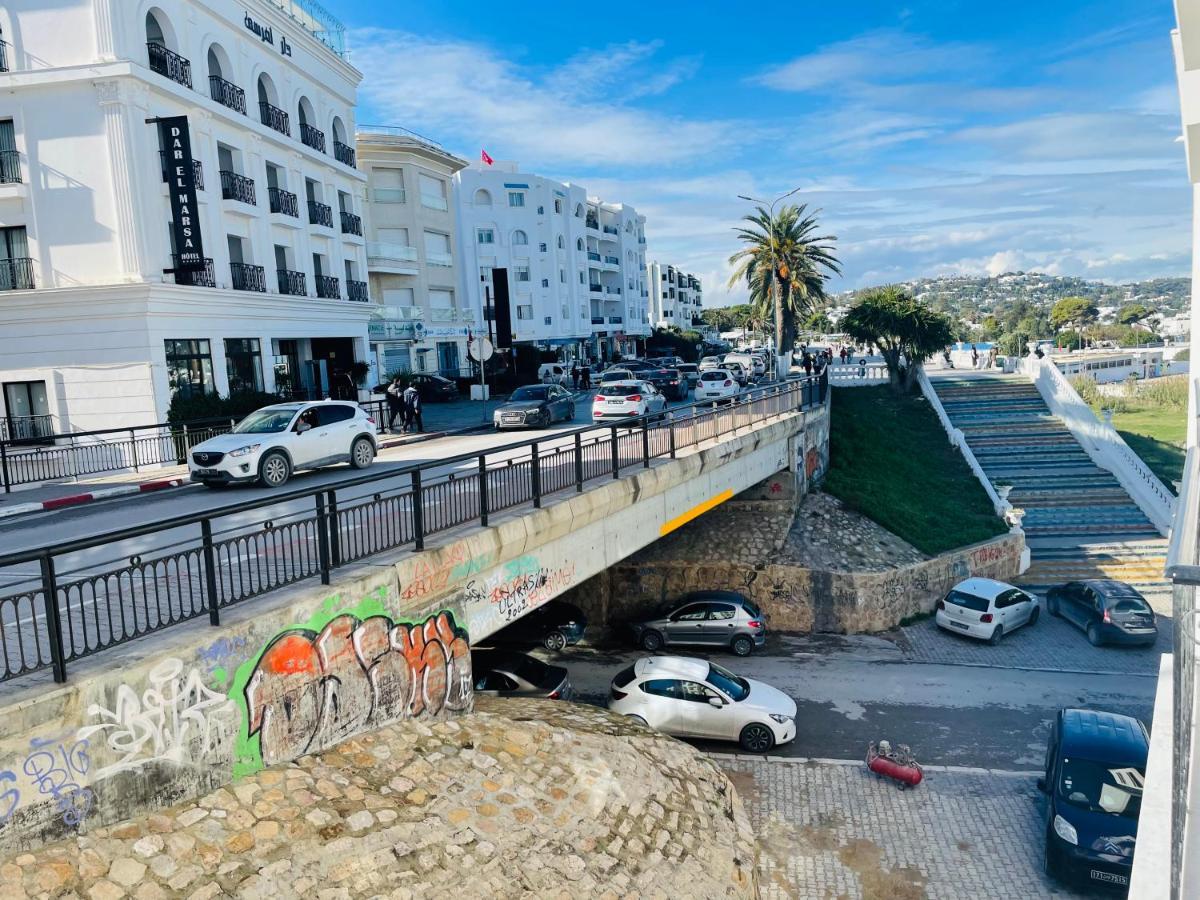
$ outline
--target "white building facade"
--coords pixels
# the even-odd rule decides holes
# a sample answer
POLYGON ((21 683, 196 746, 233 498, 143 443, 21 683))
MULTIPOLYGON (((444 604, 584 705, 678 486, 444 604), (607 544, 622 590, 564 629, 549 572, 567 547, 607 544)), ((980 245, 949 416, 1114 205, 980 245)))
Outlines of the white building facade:
POLYGON ((161 422, 174 393, 220 393, 249 389, 315 395, 353 392, 348 380, 354 362, 366 357, 369 310, 362 219, 365 178, 355 167, 353 114, 359 73, 345 61, 341 26, 307 0, 59 0, 15 0, 0 7, 5 52, 0 80, 0 175, 0 380, 5 420, 45 416, 58 431, 161 422), (190 139, 196 202, 190 209, 183 158, 164 136, 161 119, 170 119, 190 139), (181 225, 203 245, 197 268, 183 268, 181 225))
POLYGON ((368 324, 373 383, 399 371, 438 373, 452 378, 470 375, 467 351, 468 334, 477 330, 477 306, 470 305, 460 285, 458 230, 453 176, 467 164, 432 141, 401 128, 361 126, 357 135, 358 166, 368 177, 367 210, 367 266, 374 316, 368 324))
POLYGON ((494 300, 497 278, 507 279, 513 344, 559 351, 560 358, 599 361, 635 353, 650 331, 645 266, 645 218, 629 206, 588 197, 584 187, 520 172, 516 163, 497 161, 493 166, 473 165, 457 173, 459 232, 462 251, 461 283, 471 308, 480 311, 480 321, 494 337, 496 326, 487 299, 494 300))
POLYGON ((699 279, 672 265, 652 261, 647 264, 647 283, 650 294, 650 319, 657 328, 676 327, 684 329, 701 327, 703 323, 700 317, 702 301, 702 287, 699 279))

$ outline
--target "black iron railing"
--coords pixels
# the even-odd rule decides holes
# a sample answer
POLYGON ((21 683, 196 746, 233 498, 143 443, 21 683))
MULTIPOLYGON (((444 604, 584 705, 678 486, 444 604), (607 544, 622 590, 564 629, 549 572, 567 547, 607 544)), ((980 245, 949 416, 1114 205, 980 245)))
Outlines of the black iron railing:
POLYGON ((190 61, 186 58, 170 50, 161 44, 153 42, 147 44, 149 64, 151 70, 165 77, 190 89, 192 85, 190 61))
POLYGON ((341 299, 339 284, 339 280, 337 277, 318 274, 315 278, 317 297, 325 299, 341 299))
MULTIPOLYGON (((203 167, 201 160, 193 159, 193 169, 195 185, 197 190, 205 190, 203 167)), ((164 150, 159 151, 162 173, 162 178, 164 182, 169 182, 171 177, 170 160, 168 153, 164 150)))
POLYGON ((286 269, 277 269, 279 291, 282 295, 307 296, 305 273, 286 269))
POLYGON ((290 137, 290 122, 288 113, 266 101, 260 101, 259 105, 260 111, 260 121, 267 126, 290 137))
POLYGON ((210 95, 214 101, 243 114, 246 114, 245 92, 242 88, 216 75, 209 75, 210 95))
POLYGON ((268 187, 270 211, 274 213, 278 213, 298 218, 299 214, 298 200, 297 195, 277 187, 268 187))
POLYGON ((369 302, 368 283, 364 281, 360 281, 347 279, 347 299, 351 301, 360 302, 369 302))
POLYGON ((9 43, 0 39, 0 72, 10 72, 9 61, 9 43))
POLYGON ((33 259, 29 258, 11 258, 7 259, 0 259, 0 290, 30 290, 36 288, 34 276, 33 259))
POLYGON ((325 133, 305 123, 300 123, 300 134, 302 143, 322 153, 326 153, 326 142, 325 133))
MULTIPOLYGON (((380 468, 339 482, 336 488, 321 486, 278 491, 203 514, 188 514, 21 552, 0 554, 0 571, 14 572, 0 599, 0 681, 50 668, 56 682, 65 681, 69 662, 206 614, 211 625, 220 625, 221 610, 292 583, 317 578, 329 585, 334 569, 375 555, 400 549, 423 550, 428 536, 466 525, 488 526, 494 514, 520 507, 541 507, 551 496, 582 492, 589 482, 618 478, 767 419, 824 403, 826 390, 815 378, 746 391, 724 405, 694 404, 604 427, 587 427, 465 455, 397 468, 380 468), (101 562, 93 551, 99 547, 113 562, 101 562), (253 513, 260 513, 261 525, 245 525, 253 513)), ((174 458, 187 453, 191 439, 172 430, 149 439, 174 458)))
MULTIPOLYGON (((204 267, 200 269, 186 270, 176 268, 174 273, 175 283, 179 285, 196 286, 212 288, 216 287, 214 263, 212 258, 204 258, 204 267)), ((173 266, 179 267, 179 258, 177 254, 173 258, 173 266)))
POLYGON ((347 234, 362 236, 362 220, 360 216, 344 211, 340 213, 341 223, 341 232, 347 234))
POLYGON ((21 183, 23 181, 19 150, 0 150, 0 183, 7 184, 21 183))
POLYGON ((230 262, 232 285, 235 290, 262 292, 266 292, 265 268, 261 266, 235 262, 230 262))
POLYGON ((354 148, 334 139, 334 155, 336 160, 350 167, 355 167, 356 163, 356 153, 354 148))
POLYGON ((310 224, 320 225, 332 228, 333 226, 332 208, 328 205, 315 200, 309 199, 308 206, 309 220, 310 224))
POLYGON ((256 205, 255 184, 253 179, 235 172, 227 170, 221 170, 220 174, 222 187, 222 198, 227 199, 232 199, 252 205, 256 205))
POLYGON ((45 443, 54 432, 54 425, 53 416, 49 414, 13 416, 0 418, 0 442, 7 442, 13 445, 19 445, 25 443, 45 443))

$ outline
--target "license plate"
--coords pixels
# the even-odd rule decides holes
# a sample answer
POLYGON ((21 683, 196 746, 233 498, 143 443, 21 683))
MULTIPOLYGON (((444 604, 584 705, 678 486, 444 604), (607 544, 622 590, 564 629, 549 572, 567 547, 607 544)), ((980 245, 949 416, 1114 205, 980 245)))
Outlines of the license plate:
POLYGON ((1090 875, 1091 879, 1102 882, 1120 885, 1128 885, 1128 877, 1123 875, 1096 870, 1091 870, 1090 875))
POLYGON ((209 477, 218 475, 218 470, 202 468, 196 470, 197 475, 204 477, 209 477))
POLYGON ((619 400, 609 400, 606 402, 610 405, 623 405, 625 401, 619 400))
POLYGON ((951 619, 950 622, 953 626, 966 630, 970 627, 967 624, 951 619))
POLYGON ((503 414, 502 417, 502 421, 507 422, 518 422, 522 420, 522 416, 513 414, 503 414))

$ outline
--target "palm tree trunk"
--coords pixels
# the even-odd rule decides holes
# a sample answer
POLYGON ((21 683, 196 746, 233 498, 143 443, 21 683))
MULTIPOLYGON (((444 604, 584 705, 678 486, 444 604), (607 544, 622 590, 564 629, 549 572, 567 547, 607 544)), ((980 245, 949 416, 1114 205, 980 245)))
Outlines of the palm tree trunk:
POLYGON ((791 346, 784 344, 785 334, 785 319, 782 294, 778 279, 778 272, 773 270, 772 275, 772 284, 775 328, 776 378, 781 380, 787 377, 790 369, 791 346))

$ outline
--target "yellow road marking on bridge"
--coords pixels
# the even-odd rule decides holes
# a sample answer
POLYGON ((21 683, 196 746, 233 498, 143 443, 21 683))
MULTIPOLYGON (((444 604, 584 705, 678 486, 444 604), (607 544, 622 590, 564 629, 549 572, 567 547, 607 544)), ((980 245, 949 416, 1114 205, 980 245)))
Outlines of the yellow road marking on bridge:
POLYGON ((720 504, 732 498, 733 494, 732 489, 728 489, 660 526, 660 537, 664 536, 689 522, 720 504))

